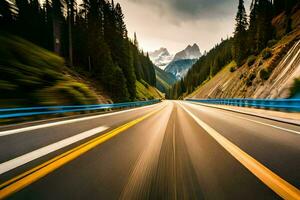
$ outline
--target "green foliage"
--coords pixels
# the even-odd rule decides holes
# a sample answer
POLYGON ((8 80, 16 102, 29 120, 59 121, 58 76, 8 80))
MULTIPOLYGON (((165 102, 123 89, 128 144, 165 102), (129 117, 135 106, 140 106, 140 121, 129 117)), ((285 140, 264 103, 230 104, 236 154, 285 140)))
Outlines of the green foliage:
POLYGON ((244 5, 244 0, 239 0, 238 11, 236 17, 236 22, 234 36, 234 57, 238 65, 241 65, 243 61, 246 57, 247 52, 247 48, 244 46, 247 40, 247 32, 246 32, 248 25, 247 16, 244 5))
POLYGON ((141 82, 137 81, 136 83, 137 89, 137 99, 140 100, 149 100, 157 98, 161 98, 158 94, 152 87, 153 86, 151 86, 144 81, 142 79, 141 82))
POLYGON ((14 105, 14 106, 31 105, 55 105, 82 104, 97 103, 97 96, 85 85, 81 83, 76 83, 75 80, 65 74, 64 60, 60 57, 31 43, 14 36, 0 35, 0 73, 0 92, 3 98, 0 102, 1 106, 14 105), (6 99, 12 102, 4 101, 6 99))
POLYGON ((271 74, 271 73, 267 68, 263 68, 259 73, 261 79, 266 80, 268 80, 271 74))
POLYGON ((250 21, 248 33, 248 41, 249 53, 253 53, 256 54, 266 47, 268 43, 273 37, 273 27, 271 23, 273 16, 273 7, 272 3, 268 0, 253 0, 252 2, 250 14, 250 21))
MULTIPOLYGON (((6 0, 0 0, 0 29, 22 37, 47 49, 65 57, 68 65, 74 65, 79 67, 74 68, 77 72, 81 72, 96 81, 101 83, 115 102, 132 101, 136 99, 136 80, 144 80, 152 86, 156 85, 156 79, 154 67, 148 56, 139 50, 136 35, 134 43, 128 39, 126 26, 124 22, 124 17, 122 9, 119 3, 115 5, 113 2, 101 0, 84 0, 81 4, 75 0, 45 0, 42 7, 39 0, 29 0, 31 1, 18 0, 14 1, 15 5, 11 6, 6 0)), ((56 80, 57 75, 55 71, 45 69, 48 73, 43 73, 43 77, 33 75, 27 79, 17 79, 19 83, 27 86, 38 87, 41 82, 47 79, 49 83, 56 80)), ((33 65, 24 66, 23 59, 25 63, 29 57, 36 57, 30 61, 42 62, 38 64, 43 66, 43 59, 39 59, 38 51, 32 52, 23 52, 19 54, 17 49, 13 54, 23 61, 15 65, 27 70, 29 74, 32 71, 38 72, 33 65)), ((5 56, 7 52, 4 49, 1 53, 5 56)), ((13 74, 23 73, 18 71, 9 73, 13 74)), ((28 43, 23 43, 24 46, 31 47, 28 43)), ((57 61, 54 60, 48 63, 54 63, 57 61)), ((59 66, 65 65, 60 62, 59 66)))
POLYGON ((295 97, 297 94, 299 98, 300 92, 300 78, 296 78, 294 81, 293 85, 290 90, 290 97, 295 97))
POLYGON ((96 104, 97 102, 97 96, 92 92, 89 89, 86 85, 80 83, 72 82, 66 82, 62 81, 51 87, 47 88, 37 91, 36 96, 39 100, 40 104, 47 105, 62 105, 79 104, 77 105, 84 104, 96 104))
POLYGON ((265 60, 271 57, 272 55, 272 50, 269 48, 265 48, 262 52, 262 56, 264 60, 265 60))
POLYGON ((248 57, 247 61, 247 65, 250 67, 254 64, 257 58, 256 56, 252 55, 248 57))

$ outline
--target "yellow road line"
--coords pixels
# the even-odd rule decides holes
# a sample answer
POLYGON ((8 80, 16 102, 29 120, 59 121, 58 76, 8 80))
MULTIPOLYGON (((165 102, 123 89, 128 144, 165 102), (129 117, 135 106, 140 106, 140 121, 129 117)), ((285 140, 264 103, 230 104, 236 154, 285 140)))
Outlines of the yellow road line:
POLYGON ((163 109, 159 109, 151 112, 139 118, 125 124, 115 129, 108 132, 108 133, 104 134, 68 151, 50 160, 32 169, 23 173, 12 179, 0 185, 0 199, 3 199, 22 189, 45 176, 58 168, 75 159, 81 155, 94 148, 100 144, 108 140, 126 130, 158 112, 163 109))
POLYGON ((180 105, 196 122, 224 148, 235 158, 244 166, 265 184, 270 188, 276 193, 284 199, 295 200, 300 200, 300 190, 295 187, 283 179, 263 165, 227 139, 207 124, 202 121, 198 118, 192 113, 180 104, 180 105))

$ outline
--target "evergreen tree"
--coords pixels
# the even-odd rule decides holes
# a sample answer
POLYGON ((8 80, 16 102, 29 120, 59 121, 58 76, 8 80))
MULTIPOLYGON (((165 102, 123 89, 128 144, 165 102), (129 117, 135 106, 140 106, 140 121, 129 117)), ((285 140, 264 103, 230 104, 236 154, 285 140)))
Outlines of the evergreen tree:
POLYGON ((251 6, 250 9, 250 19, 249 23, 248 38, 247 45, 249 48, 249 53, 253 53, 257 54, 259 52, 256 52, 257 48, 257 28, 258 18, 257 14, 258 0, 252 0, 251 6))
POLYGON ((266 46, 268 41, 273 37, 273 28, 271 23, 273 16, 273 8, 272 3, 268 0, 260 0, 258 1, 257 10, 257 19, 260 19, 256 21, 257 31, 256 35, 257 39, 256 43, 257 43, 256 47, 258 52, 260 52, 266 46))
POLYGON ((61 1, 62 0, 52 0, 52 11, 51 9, 53 28, 53 42, 54 52, 55 52, 60 55, 62 52, 62 38, 63 32, 62 34, 63 28, 63 24, 64 20, 63 13, 63 5, 61 1))
POLYGON ((244 5, 244 0, 239 0, 238 11, 236 17, 236 25, 234 34, 235 36, 235 56, 236 62, 240 65, 245 58, 247 53, 247 51, 245 47, 244 46, 246 42, 246 32, 248 24, 247 19, 247 17, 244 5))

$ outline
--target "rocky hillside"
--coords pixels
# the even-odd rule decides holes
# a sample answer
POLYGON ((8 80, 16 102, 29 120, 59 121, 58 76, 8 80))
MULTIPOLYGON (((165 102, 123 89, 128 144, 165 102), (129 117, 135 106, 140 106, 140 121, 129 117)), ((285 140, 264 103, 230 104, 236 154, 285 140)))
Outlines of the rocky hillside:
POLYGON ((195 91, 188 97, 199 98, 243 98, 247 97, 256 98, 287 98, 292 96, 291 89, 296 78, 300 77, 300 26, 289 34, 285 36, 278 42, 274 45, 264 50, 257 56, 250 56, 245 64, 238 69, 235 64, 231 63, 228 65, 215 76, 211 79, 205 82, 195 91))

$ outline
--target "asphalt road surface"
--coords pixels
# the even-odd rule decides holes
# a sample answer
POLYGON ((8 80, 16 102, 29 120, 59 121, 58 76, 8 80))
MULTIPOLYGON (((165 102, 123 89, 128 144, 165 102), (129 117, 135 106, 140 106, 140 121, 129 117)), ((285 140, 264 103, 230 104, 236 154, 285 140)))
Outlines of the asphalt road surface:
POLYGON ((181 101, 165 101, 159 104, 118 112, 72 119, 19 126, 12 126, 0 129, 0 198, 15 199, 102 199, 106 200, 115 199, 133 200, 188 199, 252 199, 300 199, 300 127, 293 125, 238 113, 218 109, 181 101))

